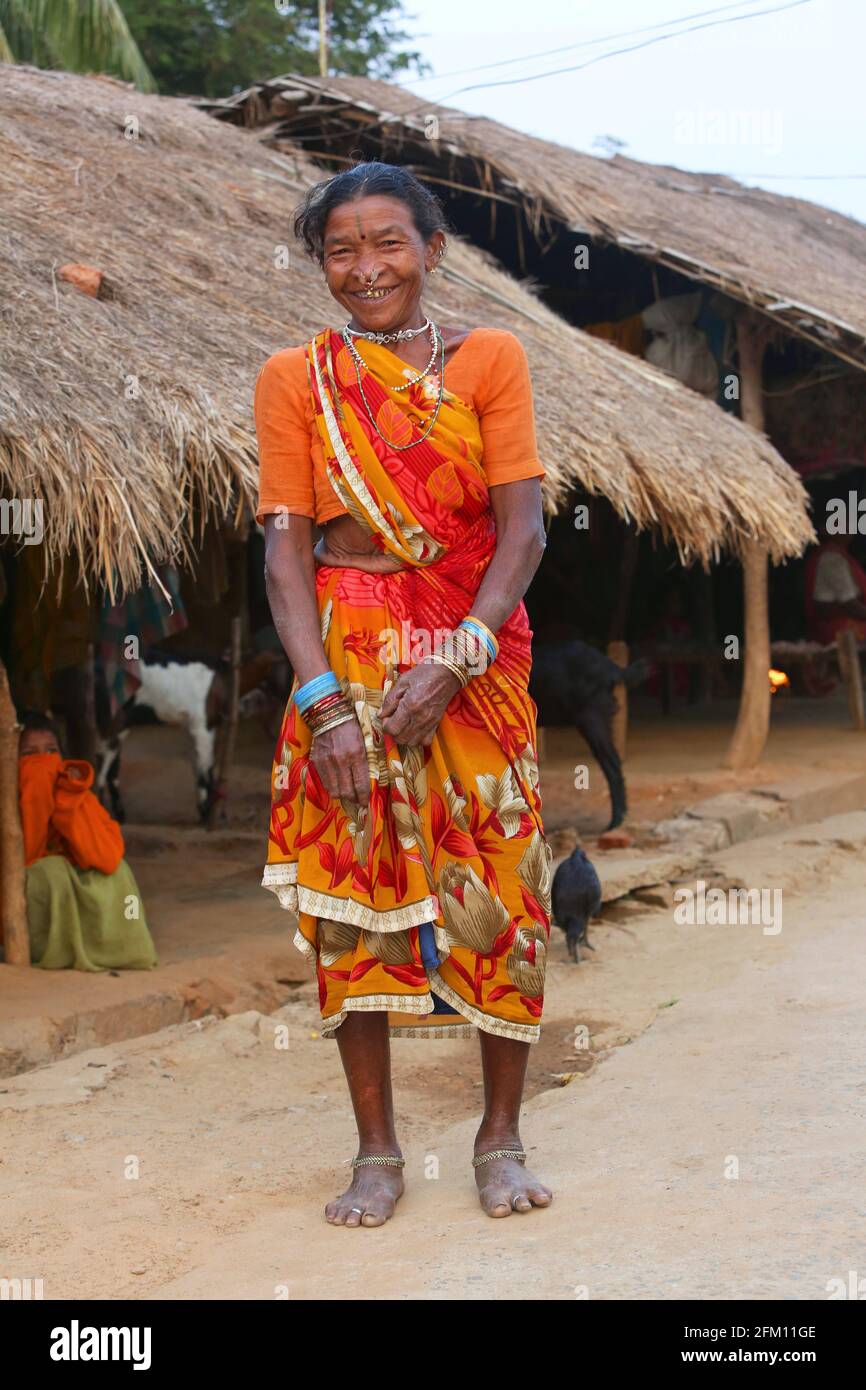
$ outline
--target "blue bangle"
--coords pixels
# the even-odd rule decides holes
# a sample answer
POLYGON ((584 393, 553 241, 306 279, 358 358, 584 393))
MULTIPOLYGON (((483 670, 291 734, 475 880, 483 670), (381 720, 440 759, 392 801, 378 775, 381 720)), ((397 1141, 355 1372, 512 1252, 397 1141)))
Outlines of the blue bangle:
POLYGON ((340 685, 338 679, 333 671, 328 671, 319 676, 314 678, 299 688, 294 697, 295 703, 301 714, 316 701, 326 695, 340 691, 340 685))
POLYGON ((481 638, 486 648, 491 659, 495 659, 497 655, 497 650, 492 641, 487 631, 482 628, 471 619, 464 619, 459 625, 459 627, 465 628, 481 638))

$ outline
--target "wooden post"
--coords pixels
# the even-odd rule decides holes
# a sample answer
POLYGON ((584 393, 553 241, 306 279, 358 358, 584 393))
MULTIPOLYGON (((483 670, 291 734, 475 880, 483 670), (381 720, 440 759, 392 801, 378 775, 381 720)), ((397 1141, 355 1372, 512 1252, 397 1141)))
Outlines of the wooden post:
POLYGON ((87 745, 87 751, 84 755, 87 761, 96 767, 98 735, 96 712, 96 693, 95 652, 94 643, 89 643, 87 649, 87 653, 84 671, 84 717, 87 745))
POLYGON ((852 628, 837 632, 836 641, 840 671, 845 682, 853 728, 859 731, 866 730, 866 712, 864 712, 864 695, 857 637, 852 628))
MULTIPOLYGON (((613 686, 612 693, 617 703, 617 708, 611 722, 611 735, 614 746, 621 760, 625 762, 626 752, 628 717, 628 703, 627 690, 624 682, 613 686)), ((607 656, 619 665, 625 667, 629 662, 629 646, 623 641, 610 641, 607 646, 607 656)))
POLYGON ((26 874, 23 837, 18 804, 18 726, 5 667, 0 660, 0 917, 2 921, 5 962, 9 965, 30 966, 30 948, 26 906, 26 874))
MULTIPOLYGON (((738 718, 724 761, 726 767, 739 770, 754 766, 761 757, 769 730, 771 694, 768 673, 770 666, 770 641, 768 607, 768 563, 766 550, 757 541, 745 541, 742 551, 744 594, 744 670, 738 718)), ((749 310, 739 310, 737 321, 741 418, 757 430, 763 432, 762 361, 768 330, 756 320, 749 310)))
MULTIPOLYGON (((713 652, 717 651, 715 618, 713 600, 713 583, 711 571, 698 567, 693 584, 693 591, 695 595, 695 609, 698 616, 699 640, 702 646, 713 652)), ((718 657, 712 656, 703 661, 699 669, 699 688, 698 697, 702 703, 710 703, 713 693, 713 677, 718 657)))
MULTIPOLYGON (((608 635, 607 656, 619 665, 625 667, 629 661, 629 651, 625 640, 632 585, 639 552, 639 535, 633 526, 627 526, 622 547, 618 589, 611 616, 608 635)), ((625 762, 626 752, 628 717, 628 700, 626 686, 621 683, 614 687, 612 693, 617 703, 617 709, 613 717, 611 729, 612 740, 621 760, 625 762)))
POLYGON ((621 552, 619 582, 608 631, 608 642, 625 641, 627 634, 627 624, 633 580, 639 553, 640 538, 633 526, 628 526, 625 531, 621 552))
POLYGON ((215 781, 218 795, 214 797, 208 816, 207 829, 212 831, 216 826, 218 813, 224 797, 226 781, 232 762, 239 714, 242 618, 236 615, 231 622, 231 674, 228 710, 219 730, 215 774, 215 781))

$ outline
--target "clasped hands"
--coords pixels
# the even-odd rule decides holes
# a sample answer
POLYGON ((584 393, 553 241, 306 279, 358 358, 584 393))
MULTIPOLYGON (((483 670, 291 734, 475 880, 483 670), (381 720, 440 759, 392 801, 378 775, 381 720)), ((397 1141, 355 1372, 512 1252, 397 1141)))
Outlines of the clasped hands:
POLYGON ((457 677, 446 667, 433 663, 420 663, 399 675, 385 697, 381 709, 381 722, 383 730, 398 742, 410 746, 428 746, 432 741, 446 708, 460 687, 457 677))
MULTIPOLYGON (((448 668, 432 663, 421 663, 400 674, 383 701, 380 716, 382 730, 399 743, 410 746, 429 746, 448 705, 460 686, 457 677, 448 668)), ((357 720, 350 720, 318 736, 313 741, 310 757, 329 796, 342 798, 366 807, 370 799, 370 776, 362 732, 357 720)))

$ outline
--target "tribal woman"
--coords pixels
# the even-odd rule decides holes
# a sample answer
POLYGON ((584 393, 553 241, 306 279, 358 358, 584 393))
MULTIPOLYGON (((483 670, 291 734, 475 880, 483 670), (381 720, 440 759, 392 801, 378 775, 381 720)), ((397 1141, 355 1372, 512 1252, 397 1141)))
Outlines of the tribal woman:
POLYGON ((264 883, 299 920, 295 943, 315 963, 324 1034, 338 1042, 360 1137, 351 1186, 324 1210, 333 1225, 377 1226, 389 1218, 404 1187, 391 1090, 389 1036, 479 1036, 485 1101, 473 1159, 482 1208, 494 1218, 550 1204, 551 1193, 526 1167, 518 1119, 530 1042, 538 1040, 549 926, 550 857, 541 822, 534 706, 527 692, 531 633, 522 599, 545 547, 529 368, 520 342, 505 330, 434 323, 421 306, 426 283, 446 250, 446 223, 440 202, 405 169, 369 162, 313 186, 298 211, 294 225, 348 321, 269 358, 256 381, 255 410, 261 469, 258 518, 265 528, 267 585, 274 622, 296 675, 272 771, 272 812, 264 883))

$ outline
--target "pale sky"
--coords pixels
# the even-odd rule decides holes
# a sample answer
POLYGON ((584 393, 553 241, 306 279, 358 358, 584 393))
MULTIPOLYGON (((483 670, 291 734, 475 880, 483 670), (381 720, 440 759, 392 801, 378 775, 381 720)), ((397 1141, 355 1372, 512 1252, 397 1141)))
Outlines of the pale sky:
POLYGON ((637 159, 700 171, 722 172, 766 188, 824 204, 866 222, 866 72, 866 0, 802 0, 789 8, 790 0, 619 0, 406 0, 414 46, 423 52, 437 76, 403 83, 419 94, 591 153, 598 137, 612 136, 626 143, 624 153, 637 159), (607 59, 583 70, 536 80, 457 93, 459 88, 580 64, 600 53, 645 42, 667 31, 631 32, 675 20, 682 26, 716 25, 607 59), (605 41, 538 58, 527 55, 598 39, 605 41), (756 18, 717 23, 757 11, 772 11, 756 18), (483 72, 478 67, 508 59, 519 60, 483 72))

